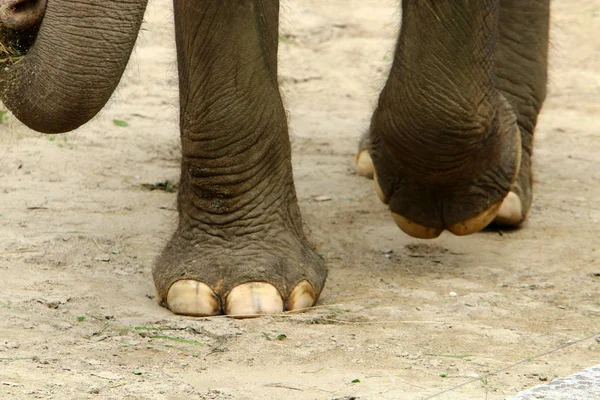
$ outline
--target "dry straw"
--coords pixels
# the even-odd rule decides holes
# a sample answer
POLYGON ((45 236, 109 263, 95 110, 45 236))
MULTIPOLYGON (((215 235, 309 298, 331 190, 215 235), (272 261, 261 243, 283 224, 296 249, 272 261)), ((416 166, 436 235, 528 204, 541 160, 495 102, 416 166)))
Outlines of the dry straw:
POLYGON ((21 61, 24 57, 26 53, 22 46, 19 46, 19 40, 14 40, 14 36, 12 32, 1 27, 0 28, 0 67, 3 67, 13 65, 21 61))

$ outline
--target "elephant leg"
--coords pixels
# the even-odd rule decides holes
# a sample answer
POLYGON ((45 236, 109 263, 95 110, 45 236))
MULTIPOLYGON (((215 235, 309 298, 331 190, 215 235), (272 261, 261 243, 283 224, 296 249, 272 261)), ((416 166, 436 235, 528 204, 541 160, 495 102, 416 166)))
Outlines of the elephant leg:
POLYGON ((277 63, 279 2, 272 0, 243 0, 231 2, 174 0, 181 110, 180 115, 182 155, 181 179, 178 197, 179 225, 154 266, 153 274, 160 304, 179 314, 202 316, 221 314, 249 316, 301 309, 312 306, 317 300, 326 279, 326 269, 320 257, 313 251, 304 234, 294 186, 286 115, 278 88, 277 63))
POLYGON ((516 0, 501 0, 499 31, 495 53, 496 75, 496 87, 508 101, 516 115, 522 141, 522 154, 519 174, 497 215, 496 222, 503 225, 517 226, 525 219, 530 208, 532 199, 532 170, 533 136, 538 116, 546 95, 548 46, 549 36, 550 0, 527 2, 516 0))
POLYGON ((496 86, 495 57, 501 23, 501 0, 483 0, 476 2, 444 0, 433 2, 414 0, 402 0, 402 24, 390 73, 372 117, 368 141, 363 140, 363 148, 368 148, 374 167, 374 178, 379 196, 387 204, 398 226, 409 235, 422 238, 435 238, 446 229, 458 235, 474 233, 487 225, 494 219, 518 177, 522 150, 520 133, 516 115, 510 103, 496 86))
POLYGON ((514 0, 485 0, 474 2, 442 0, 434 3, 415 0, 403 0, 401 29, 391 70, 373 115, 369 133, 361 139, 357 161, 357 172, 364 176, 374 175, 378 196, 388 205, 398 226, 410 235, 423 238, 437 237, 445 229, 459 235, 476 232, 494 220, 502 224, 519 225, 524 219, 531 205, 531 157, 533 132, 545 95, 549 15, 549 0, 525 3, 514 0))

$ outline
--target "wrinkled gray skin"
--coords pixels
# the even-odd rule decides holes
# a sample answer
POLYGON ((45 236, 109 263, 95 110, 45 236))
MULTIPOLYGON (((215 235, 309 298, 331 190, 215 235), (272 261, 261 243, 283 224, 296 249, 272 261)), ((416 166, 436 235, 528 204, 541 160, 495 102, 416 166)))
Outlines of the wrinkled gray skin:
MULTIPOLYGON (((182 161, 180 189, 178 196, 179 227, 152 269, 160 301, 164 306, 169 286, 180 279, 194 279, 210 285, 221 303, 234 286, 247 282, 268 282, 277 288, 285 302, 295 284, 308 279, 318 296, 325 282, 326 268, 305 239, 293 181, 286 116, 278 88, 277 61, 279 5, 277 0, 198 1, 174 0, 180 86, 182 161)), ((380 185, 393 212, 424 226, 441 229, 481 213, 512 190, 521 198, 525 216, 531 202, 531 159, 533 132, 545 95, 549 13, 549 0, 435 0, 402 0, 402 26, 391 71, 373 115, 370 131, 360 145, 370 150, 380 185)), ((118 83, 133 46, 145 8, 145 0, 48 0, 44 20, 33 27, 37 38, 23 61, 0 72, 0 93, 5 104, 23 123, 40 132, 56 133, 75 129, 98 113, 118 83)), ((10 20, 0 7, 0 24, 10 20)))

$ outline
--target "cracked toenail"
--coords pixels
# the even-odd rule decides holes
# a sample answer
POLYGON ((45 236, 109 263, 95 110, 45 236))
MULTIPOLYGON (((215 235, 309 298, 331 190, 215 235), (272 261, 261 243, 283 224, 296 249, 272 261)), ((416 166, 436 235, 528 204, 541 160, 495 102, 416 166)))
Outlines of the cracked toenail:
POLYGON ((254 317, 259 315, 279 313, 283 311, 283 301, 279 292, 273 285, 262 282, 251 282, 237 286, 227 295, 225 310, 227 315, 240 318, 254 317))
POLYGON ((303 280, 296 286, 290 295, 288 301, 288 311, 300 310, 304 310, 314 305, 316 301, 316 296, 312 285, 307 281, 303 280))
POLYGON ((220 314, 219 302, 213 290, 207 284, 193 280, 180 280, 171 285, 167 297, 167 306, 173 313, 182 315, 197 316, 211 316, 220 314))

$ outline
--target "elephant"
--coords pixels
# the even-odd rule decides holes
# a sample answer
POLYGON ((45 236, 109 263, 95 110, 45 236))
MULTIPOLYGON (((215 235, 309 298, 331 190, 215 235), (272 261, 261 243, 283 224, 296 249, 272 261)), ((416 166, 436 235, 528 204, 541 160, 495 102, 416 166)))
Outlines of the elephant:
MULTIPOLYGON (((287 119, 278 84, 279 0, 240 0, 218 1, 174 0, 174 10, 180 101, 181 176, 177 198, 178 226, 152 267, 158 302, 176 314, 195 316, 227 315, 246 317, 311 308, 317 301, 327 278, 327 267, 305 237, 293 179, 287 119)), ((356 162, 358 175, 373 177, 377 193, 402 231, 417 238, 435 238, 445 230, 461 236, 477 232, 492 222, 518 227, 526 218, 532 201, 532 154, 534 130, 546 93, 550 0, 401 0, 402 20, 390 72, 372 115, 370 127, 360 140, 356 162)), ((20 121, 36 131, 47 133, 67 132, 81 126, 99 112, 117 86, 132 51, 144 14, 147 0, 0 0, 0 49, 18 49, 19 57, 0 57, 0 95, 4 103, 20 121)))

